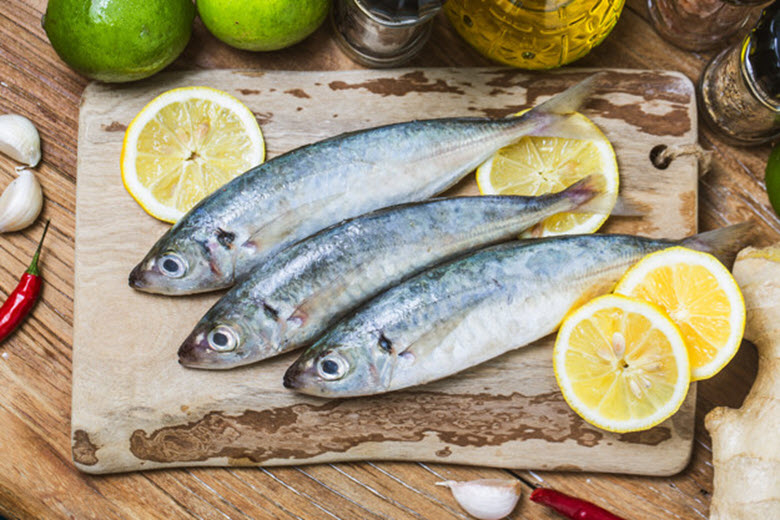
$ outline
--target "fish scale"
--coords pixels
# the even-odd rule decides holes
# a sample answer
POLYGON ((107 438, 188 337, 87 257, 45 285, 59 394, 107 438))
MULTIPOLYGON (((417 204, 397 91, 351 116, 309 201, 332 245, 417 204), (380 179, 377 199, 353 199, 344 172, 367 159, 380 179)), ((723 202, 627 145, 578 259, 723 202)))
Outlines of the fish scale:
POLYGON ((612 199, 603 190, 602 178, 594 174, 558 193, 539 197, 503 196, 453 197, 391 207, 347 221, 318 233, 280 252, 226 294, 202 318, 179 349, 179 361, 188 367, 223 369, 255 362, 311 343, 338 318, 357 305, 407 277, 435 264, 477 248, 514 239, 525 230, 552 215, 565 211, 609 211, 612 199), (212 334, 221 333, 227 342, 223 347, 213 340, 212 334))
POLYGON ((284 385, 306 394, 330 397, 369 395, 400 389, 440 379, 537 340, 555 331, 568 312, 592 298, 609 292, 628 268, 646 254, 679 244, 714 253, 735 252, 746 226, 739 225, 677 241, 660 240, 624 235, 583 235, 513 242, 487 248, 433 268, 394 287, 372 300, 354 314, 340 322, 301 355, 285 374, 284 385), (380 336, 391 343, 392 348, 379 348, 378 343, 380 336))
POLYGON ((256 167, 236 178, 200 202, 162 236, 130 274, 129 285, 141 291, 173 295, 196 293, 228 287, 287 246, 340 221, 395 204, 424 200, 451 187, 499 149, 525 136, 557 127, 575 112, 595 87, 595 75, 522 115, 501 119, 477 118, 453 118, 407 122, 345 134, 296 149, 256 167), (227 233, 234 238, 231 242, 220 241, 227 233))

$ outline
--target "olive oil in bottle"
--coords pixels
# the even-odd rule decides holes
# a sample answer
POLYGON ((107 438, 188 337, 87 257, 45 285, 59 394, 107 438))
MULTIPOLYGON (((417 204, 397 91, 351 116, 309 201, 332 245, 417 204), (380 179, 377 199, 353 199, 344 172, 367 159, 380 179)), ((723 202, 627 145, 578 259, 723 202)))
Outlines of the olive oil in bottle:
POLYGON ((616 23, 624 4, 624 0, 448 0, 443 7, 447 16, 458 32, 467 42, 484 55, 498 62, 525 69, 544 69, 562 66, 584 56, 607 36, 616 23))

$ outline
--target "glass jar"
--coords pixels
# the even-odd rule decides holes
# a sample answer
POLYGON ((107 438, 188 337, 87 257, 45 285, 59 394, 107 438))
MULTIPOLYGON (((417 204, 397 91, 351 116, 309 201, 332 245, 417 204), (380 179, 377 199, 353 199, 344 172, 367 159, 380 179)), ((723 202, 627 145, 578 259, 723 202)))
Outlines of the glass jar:
POLYGON ((441 0, 390 1, 384 0, 335 0, 331 13, 331 20, 335 30, 336 40, 343 51, 353 60, 363 65, 379 68, 395 67, 407 61, 419 52, 429 38, 433 18, 441 8, 441 0))
POLYGON ((648 7, 653 24, 656 30, 662 37, 681 48, 695 51, 713 48, 743 30, 754 22, 762 4, 767 4, 767 0, 648 0, 648 7))
POLYGON ((729 142, 740 145, 759 144, 780 138, 780 1, 764 11, 757 25, 743 41, 723 51, 710 62, 701 76, 698 89, 700 111, 706 124, 719 133, 729 142))
POLYGON ((525 69, 547 69, 561 66, 583 57, 606 37, 615 25, 624 5, 624 0, 448 0, 444 5, 445 12, 458 33, 471 45, 485 56, 501 63, 525 69))

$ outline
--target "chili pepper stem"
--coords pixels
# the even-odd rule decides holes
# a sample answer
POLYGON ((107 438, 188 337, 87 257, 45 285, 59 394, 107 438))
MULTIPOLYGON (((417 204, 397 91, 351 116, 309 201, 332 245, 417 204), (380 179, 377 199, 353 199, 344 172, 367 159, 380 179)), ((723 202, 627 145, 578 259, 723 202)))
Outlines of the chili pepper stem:
POLYGON ((38 267, 38 262, 43 242, 49 228, 50 220, 47 220, 40 240, 31 262, 28 268, 25 273, 36 276, 40 275, 38 267))

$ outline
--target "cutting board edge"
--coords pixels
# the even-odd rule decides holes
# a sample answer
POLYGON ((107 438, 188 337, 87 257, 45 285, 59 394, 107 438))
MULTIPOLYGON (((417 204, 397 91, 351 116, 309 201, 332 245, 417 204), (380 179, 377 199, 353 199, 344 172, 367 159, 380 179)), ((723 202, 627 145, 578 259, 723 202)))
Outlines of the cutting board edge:
MULTIPOLYGON (((488 459, 477 461, 472 459, 455 457, 445 459, 435 456, 415 456, 414 462, 438 464, 452 464, 477 467, 487 467, 499 469, 525 471, 561 471, 583 473, 603 473, 658 477, 667 477, 675 475, 684 470, 690 462, 693 450, 693 441, 682 444, 685 448, 678 458, 662 461, 653 467, 634 467, 618 462, 591 463, 585 468, 574 463, 544 464, 508 464, 488 459)), ((410 462, 409 457, 404 456, 390 457, 341 454, 331 457, 324 456, 307 459, 274 460, 269 463, 240 463, 232 462, 227 458, 215 458, 204 461, 179 462, 161 462, 140 460, 123 464, 98 463, 93 465, 74 462, 77 469, 85 474, 98 475, 125 473, 136 471, 161 470, 188 467, 224 467, 235 468, 264 467, 268 468, 313 465, 346 462, 359 462, 369 460, 373 462, 410 462)))
MULTIPOLYGON (((109 91, 103 89, 110 88, 98 83, 96 84, 90 84, 85 91, 82 100, 82 104, 87 107, 90 107, 90 101, 88 93, 109 91), (87 98, 85 102, 84 97, 87 98)), ((695 124, 697 115, 695 107, 695 96, 692 97, 692 108, 690 113, 693 125, 692 132, 693 142, 698 141, 698 135, 697 128, 695 124)), ((692 81, 681 73, 674 71, 645 71, 648 72, 655 72, 678 77, 684 80, 689 87, 693 90, 692 81)), ((176 463, 161 463, 158 467, 179 467, 183 465, 214 466, 218 466, 222 464, 203 463, 188 463, 184 464, 176 463)), ((91 466, 87 466, 76 462, 79 469, 88 473, 104 473, 118 470, 96 471, 94 470, 101 465, 91 466)), ((81 328, 77 334, 77 327, 74 328, 74 378, 76 375, 76 361, 77 355, 75 350, 80 350, 75 347, 80 341, 81 328)), ((578 68, 552 72, 555 74, 566 74, 576 72, 583 72, 601 70, 597 69, 578 68)), ((80 124, 79 133, 79 139, 81 140, 83 133, 82 117, 86 117, 86 110, 83 110, 80 114, 79 120, 80 124)), ((78 259, 76 261, 74 279, 81 279, 81 274, 78 259)), ((75 300, 81 300, 74 295, 74 318, 79 311, 79 305, 75 300)), ((514 70, 494 67, 481 67, 474 70, 514 70)), ((624 72, 636 73, 641 71, 630 69, 609 69, 624 72)), ((77 230, 81 221, 77 204, 76 216, 77 230)), ((307 464, 307 461, 291 461, 285 465, 307 464)), ((185 73, 197 74, 209 72, 205 71, 192 70, 185 73)), ((421 70, 414 68, 400 69, 398 72, 421 70)), ((79 154, 78 161, 78 166, 80 170, 82 163, 82 154, 79 154)), ((302 71, 301 74, 317 74, 317 71, 302 71)), ((372 458, 372 460, 409 460, 407 459, 392 459, 372 458)), ((77 425, 72 424, 72 435, 78 430, 77 425)), ((689 459, 692 446, 692 442, 688 444, 689 451, 688 456, 689 459)), ((463 69, 442 68, 438 70, 461 70, 463 69)), ((75 409, 77 396, 74 391, 74 407, 75 409)), ((434 459, 429 462, 444 462, 440 459, 434 459)), ((245 70, 231 71, 237 73, 248 72, 245 70)), ((453 461, 459 463, 466 464, 470 461, 453 461)), ((698 192, 698 185, 694 182, 694 189, 698 192)), ((587 469, 587 471, 602 471, 598 469, 587 469)), ((77 244, 76 251, 77 259, 79 249, 77 244)), ((687 457, 682 466, 683 468, 687 463, 687 457)), ((657 475, 674 474, 672 473, 660 473, 657 475)), ((356 73, 365 71, 344 71, 356 73)), ((134 468, 129 468, 121 471, 130 471, 134 468)), ((172 72, 171 75, 175 74, 180 75, 179 72, 172 72)), ((247 70, 253 74, 257 71, 247 70)), ((695 200, 698 206, 698 196, 695 200)), ((77 187, 77 201, 79 191, 77 187)), ((638 474, 631 471, 629 474, 638 474)), ((696 176, 694 171, 691 176, 696 176)), ((698 224, 695 220, 694 227, 698 224)), ((670 472, 676 468, 670 468, 670 472)), ((431 69, 422 69, 425 70, 433 70, 431 69)), ((358 459, 349 459, 352 460, 360 460, 358 459)), ((603 471, 611 471, 607 469, 603 471)))

